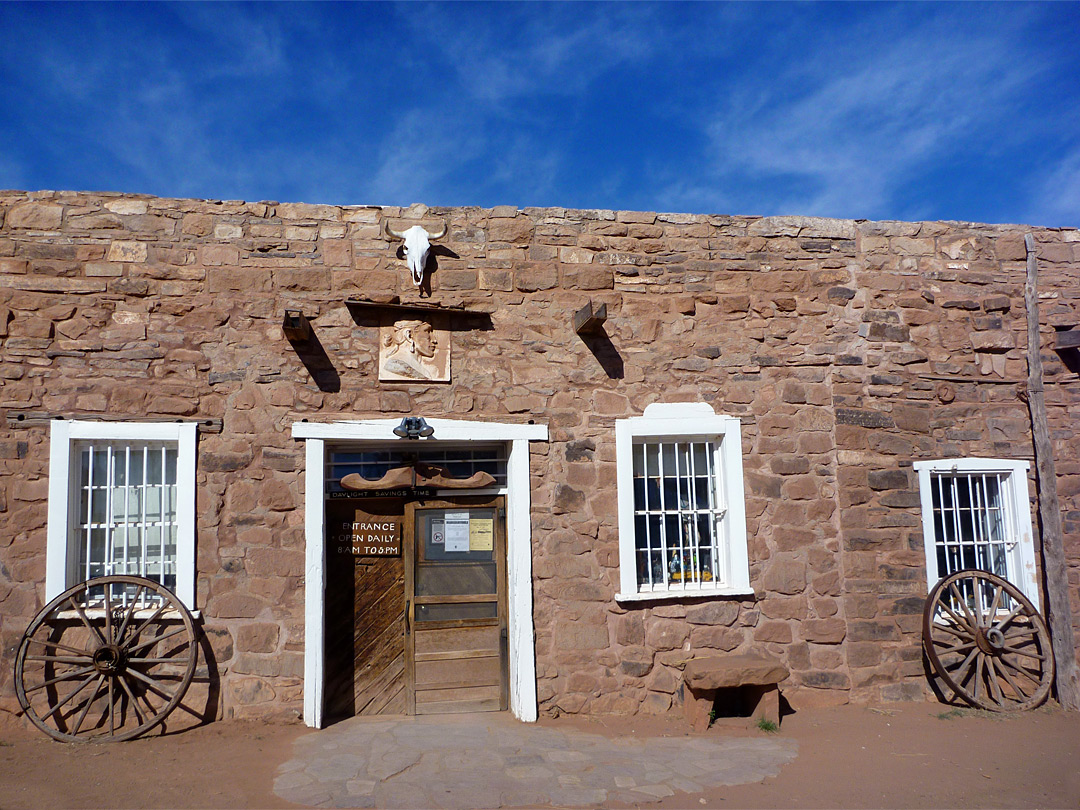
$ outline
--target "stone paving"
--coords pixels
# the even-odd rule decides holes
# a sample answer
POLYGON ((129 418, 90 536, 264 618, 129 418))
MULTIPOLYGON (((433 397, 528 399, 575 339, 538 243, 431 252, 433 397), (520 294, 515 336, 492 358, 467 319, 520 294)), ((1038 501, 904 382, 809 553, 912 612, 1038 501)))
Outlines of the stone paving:
POLYGON ((631 804, 646 803, 679 793, 694 794, 709 788, 755 782, 774 775, 797 754, 797 742, 780 736, 728 737, 716 735, 669 738, 612 738, 572 729, 561 730, 521 723, 505 712, 409 718, 353 718, 297 740, 293 758, 279 768, 273 789, 280 798, 305 806, 347 808, 441 808, 447 810, 535 806, 580 807, 615 801, 631 804))

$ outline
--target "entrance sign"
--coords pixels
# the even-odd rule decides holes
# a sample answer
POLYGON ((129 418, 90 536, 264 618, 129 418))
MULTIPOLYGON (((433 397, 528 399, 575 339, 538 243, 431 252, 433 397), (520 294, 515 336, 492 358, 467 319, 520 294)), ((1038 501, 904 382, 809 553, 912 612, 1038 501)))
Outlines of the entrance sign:
POLYGON ((446 512, 444 516, 445 536, 445 552, 468 552, 470 548, 470 521, 468 512, 446 512))
POLYGON ((355 521, 342 523, 337 539, 337 549, 339 553, 365 557, 401 557, 401 522, 390 518, 374 518, 363 513, 357 513, 355 521))

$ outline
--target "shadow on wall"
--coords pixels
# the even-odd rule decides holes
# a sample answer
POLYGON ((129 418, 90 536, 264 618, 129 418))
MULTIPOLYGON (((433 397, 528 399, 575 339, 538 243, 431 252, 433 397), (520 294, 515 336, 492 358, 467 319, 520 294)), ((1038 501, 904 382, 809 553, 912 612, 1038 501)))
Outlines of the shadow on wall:
POLYGON ((601 331, 594 333, 581 335, 582 340, 592 353, 610 379, 622 379, 624 375, 624 364, 620 354, 605 332, 601 331))
POLYGON ((327 393, 335 393, 340 391, 341 385, 340 376, 333 363, 315 332, 311 330, 306 340, 298 340, 290 337, 289 342, 320 391, 327 393))

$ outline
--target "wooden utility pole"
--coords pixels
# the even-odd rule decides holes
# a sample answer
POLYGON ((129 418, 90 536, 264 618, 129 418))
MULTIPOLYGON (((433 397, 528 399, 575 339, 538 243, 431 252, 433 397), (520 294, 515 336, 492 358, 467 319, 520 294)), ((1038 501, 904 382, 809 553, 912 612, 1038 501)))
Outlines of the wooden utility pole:
POLYGON ((1030 233, 1025 236, 1027 259, 1027 277, 1025 287, 1025 304, 1027 317, 1028 401, 1032 423, 1042 543, 1042 566, 1047 598, 1046 613, 1056 665, 1056 688, 1059 701, 1064 708, 1075 711, 1080 709, 1080 672, 1077 668, 1068 591, 1067 566, 1064 551, 1056 475, 1045 404, 1041 356, 1040 323, 1038 309, 1036 245, 1030 233))

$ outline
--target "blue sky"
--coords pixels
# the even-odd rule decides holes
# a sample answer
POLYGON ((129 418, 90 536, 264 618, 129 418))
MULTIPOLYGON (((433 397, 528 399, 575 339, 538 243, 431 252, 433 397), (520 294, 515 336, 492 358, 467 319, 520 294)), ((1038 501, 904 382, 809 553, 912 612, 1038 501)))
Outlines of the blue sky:
POLYGON ((170 196, 353 204, 553 206, 760 215, 793 214, 875 219, 944 219, 1080 226, 1080 4, 673 3, 139 4, 0 3, 0 188, 110 190, 170 196))

